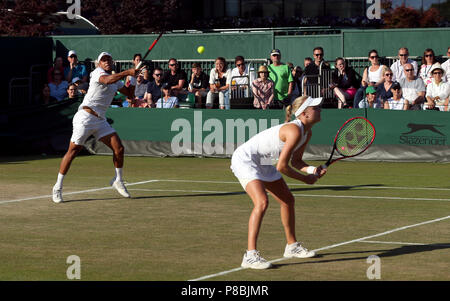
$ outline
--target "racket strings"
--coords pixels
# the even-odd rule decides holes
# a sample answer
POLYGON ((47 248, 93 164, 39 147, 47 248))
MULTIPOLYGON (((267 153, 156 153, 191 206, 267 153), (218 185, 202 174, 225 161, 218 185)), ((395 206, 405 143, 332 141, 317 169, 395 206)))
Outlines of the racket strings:
POLYGON ((353 156, 358 154, 364 151, 372 142, 374 138, 375 133, 374 129, 368 122, 363 119, 354 119, 349 122, 340 130, 337 138, 336 139, 336 149, 341 155, 346 156, 353 156))

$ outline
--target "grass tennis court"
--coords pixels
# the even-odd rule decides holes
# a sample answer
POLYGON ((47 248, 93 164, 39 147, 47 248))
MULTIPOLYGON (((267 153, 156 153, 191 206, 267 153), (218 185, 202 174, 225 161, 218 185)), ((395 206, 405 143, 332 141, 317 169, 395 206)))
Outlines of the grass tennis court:
MULTIPOLYGON (((202 158, 168 158, 126 157, 124 173, 132 199, 123 199, 107 185, 114 174, 111 156, 81 156, 76 158, 64 183, 65 204, 54 204, 51 200, 51 190, 56 178, 61 157, 0 157, 0 259, 0 280, 66 280, 67 256, 78 255, 81 261, 81 280, 145 280, 149 281, 186 280, 368 280, 366 273, 371 264, 366 261, 369 255, 378 255, 381 261, 381 280, 450 280, 450 167, 446 164, 414 163, 340 162, 331 166, 326 176, 311 186, 286 178, 296 198, 296 235, 310 250, 317 250, 318 258, 282 260, 285 243, 279 212, 279 205, 272 199, 264 219, 258 247, 264 258, 273 262, 275 269, 260 271, 239 269, 246 246, 248 217, 253 206, 229 168, 230 159, 202 158)), ((310 162, 316 166, 324 162, 310 162)))

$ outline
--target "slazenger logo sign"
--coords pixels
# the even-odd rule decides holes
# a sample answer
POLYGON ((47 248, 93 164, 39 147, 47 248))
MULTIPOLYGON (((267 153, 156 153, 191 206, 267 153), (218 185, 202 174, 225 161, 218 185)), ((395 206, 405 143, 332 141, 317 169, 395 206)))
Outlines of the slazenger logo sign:
POLYGON ((447 136, 441 131, 444 125, 425 124, 420 124, 410 123, 406 126, 410 129, 400 135, 400 144, 417 145, 446 145, 446 140, 447 136))

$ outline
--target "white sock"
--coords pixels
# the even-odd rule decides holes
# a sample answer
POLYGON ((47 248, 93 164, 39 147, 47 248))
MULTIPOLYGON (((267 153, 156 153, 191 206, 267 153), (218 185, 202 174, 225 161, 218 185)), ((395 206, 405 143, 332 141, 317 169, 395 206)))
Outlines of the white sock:
POLYGON ((295 247, 297 243, 296 241, 295 243, 289 244, 288 245, 289 248, 291 249, 295 247))
POLYGON ((63 184, 64 176, 66 176, 60 173, 58 173, 56 185, 54 185, 60 188, 62 188, 63 184))
POLYGON ((258 250, 253 249, 255 250, 247 250, 246 254, 247 252, 247 256, 251 256, 255 254, 257 251, 258 250))
POLYGON ((123 177, 123 168, 115 168, 116 174, 116 180, 120 181, 124 180, 122 179, 123 177))

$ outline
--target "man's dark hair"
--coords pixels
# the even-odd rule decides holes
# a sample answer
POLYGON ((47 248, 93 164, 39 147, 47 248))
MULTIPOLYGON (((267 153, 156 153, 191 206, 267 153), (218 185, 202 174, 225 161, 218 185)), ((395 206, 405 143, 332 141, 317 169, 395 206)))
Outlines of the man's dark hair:
POLYGON ((236 56, 235 59, 235 64, 237 61, 241 61, 245 62, 245 61, 244 57, 239 55, 240 56, 236 56))
POLYGON ((157 70, 161 72, 163 72, 163 69, 162 68, 158 66, 159 67, 155 67, 153 71, 153 73, 157 70))
POLYGON ((323 51, 321 52, 323 53, 324 52, 323 48, 319 46, 317 48, 316 46, 313 50, 313 52, 317 50, 323 51))
POLYGON ((139 53, 136 54, 134 54, 133 59, 134 60, 135 60, 137 56, 141 57, 142 60, 142 55, 139 53))

